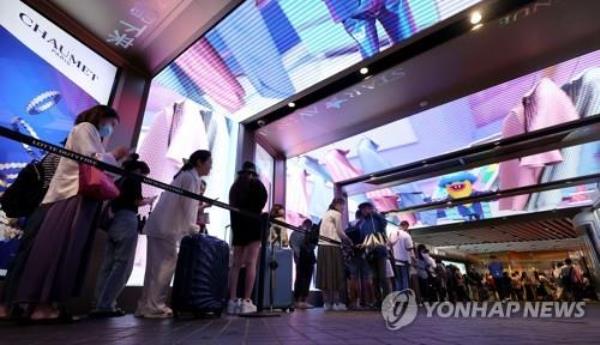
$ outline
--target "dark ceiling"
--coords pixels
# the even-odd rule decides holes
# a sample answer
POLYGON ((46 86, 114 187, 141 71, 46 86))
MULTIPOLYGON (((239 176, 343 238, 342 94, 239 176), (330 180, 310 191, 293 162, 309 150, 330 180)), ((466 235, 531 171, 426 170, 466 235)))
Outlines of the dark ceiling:
POLYGON ((457 224, 415 229, 410 232, 416 242, 438 247, 443 246, 453 246, 479 244, 492 244, 522 242, 572 239, 581 235, 573 228, 572 217, 580 211, 579 207, 560 211, 554 211, 544 212, 533 215, 529 214, 464 224, 457 224))
POLYGON ((96 50, 116 65, 137 71, 147 76, 153 76, 188 46, 199 38, 243 0, 72 0, 25 0, 26 3, 53 21, 60 23, 62 27, 96 50), (114 40, 116 32, 121 35, 126 33, 134 40, 114 40))
POLYGON ((500 20, 487 23, 482 27, 439 46, 309 106, 296 110, 290 115, 266 125, 259 130, 260 139, 277 152, 287 157, 292 157, 430 108, 581 54, 600 48, 600 27, 597 14, 600 10, 600 0, 574 0, 570 1, 546 1, 542 7, 539 2, 500 20))

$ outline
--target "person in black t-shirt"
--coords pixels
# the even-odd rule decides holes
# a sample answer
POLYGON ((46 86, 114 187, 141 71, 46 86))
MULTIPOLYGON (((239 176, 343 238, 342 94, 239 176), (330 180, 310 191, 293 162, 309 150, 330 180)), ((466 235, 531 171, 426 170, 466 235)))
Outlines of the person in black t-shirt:
MULTIPOLYGON (((141 180, 135 177, 123 177, 116 182, 121 192, 118 198, 112 201, 110 205, 113 214, 107 232, 108 237, 103 264, 99 274, 96 289, 96 307, 91 315, 95 317, 108 317, 123 316, 126 312, 116 307, 116 300, 127 282, 132 271, 138 238, 138 207, 152 204, 157 197, 143 198, 141 180)), ((123 168, 128 171, 140 175, 148 175, 151 171, 146 163, 138 160, 139 156, 134 154, 123 164, 123 168)))

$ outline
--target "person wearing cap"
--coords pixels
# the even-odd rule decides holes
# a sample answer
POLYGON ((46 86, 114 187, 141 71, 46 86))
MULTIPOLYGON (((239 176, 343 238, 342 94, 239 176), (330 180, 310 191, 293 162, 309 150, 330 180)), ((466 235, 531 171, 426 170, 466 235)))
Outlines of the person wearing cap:
MULTIPOLYGON (((227 314, 250 313, 255 312, 258 308, 251 302, 251 294, 255 283, 257 262, 261 245, 262 226, 259 218, 250 217, 231 211, 230 216, 233 237, 232 244, 234 248, 233 264, 230 270, 229 281, 230 297, 227 307, 227 314), (237 296, 238 279, 241 267, 246 267, 243 300, 237 296)), ((229 197, 229 202, 232 207, 238 208, 256 215, 260 215, 267 201, 267 190, 258 177, 255 165, 251 162, 245 162, 230 190, 229 197)))

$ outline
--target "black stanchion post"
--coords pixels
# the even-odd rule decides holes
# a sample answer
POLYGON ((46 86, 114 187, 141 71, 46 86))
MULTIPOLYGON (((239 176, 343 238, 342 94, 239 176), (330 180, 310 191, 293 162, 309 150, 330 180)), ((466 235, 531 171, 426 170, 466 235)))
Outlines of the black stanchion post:
POLYGON ((264 297, 265 277, 267 249, 267 242, 269 226, 269 214, 263 213, 261 216, 261 247, 258 274, 258 283, 257 304, 257 308, 258 312, 262 312, 264 308, 264 297))
POLYGON ((276 317, 280 316, 280 313, 264 310, 264 297, 265 281, 265 271, 267 268, 267 239, 269 235, 270 218, 268 213, 261 214, 261 248, 259 262, 259 267, 257 271, 258 276, 257 304, 257 313, 240 314, 241 317, 276 317))

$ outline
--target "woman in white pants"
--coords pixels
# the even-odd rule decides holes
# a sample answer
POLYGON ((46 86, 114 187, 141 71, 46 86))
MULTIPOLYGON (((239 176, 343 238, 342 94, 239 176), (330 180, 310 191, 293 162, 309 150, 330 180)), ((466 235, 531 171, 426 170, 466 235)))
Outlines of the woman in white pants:
MULTIPOLYGON (((200 204, 198 200, 185 197, 173 193, 163 192, 158 203, 148 220, 145 230, 147 237, 147 258, 144 285, 141 298, 135 316, 146 318, 168 318, 172 316, 173 312, 166 304, 169 286, 175 270, 177 259, 177 246, 183 237, 190 234, 199 233, 200 227, 196 224, 200 204)), ((212 160, 210 151, 200 150, 193 153, 183 167, 175 176, 172 185, 197 194, 203 194, 203 185, 201 177, 209 175, 212 165, 212 160)))

